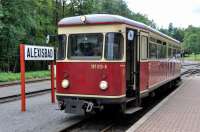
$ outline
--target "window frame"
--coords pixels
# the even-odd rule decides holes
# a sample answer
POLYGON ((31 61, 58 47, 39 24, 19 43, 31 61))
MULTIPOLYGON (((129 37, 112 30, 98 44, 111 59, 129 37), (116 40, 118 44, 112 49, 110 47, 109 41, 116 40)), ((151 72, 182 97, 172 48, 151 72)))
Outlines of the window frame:
POLYGON ((173 50, 172 52, 173 48, 174 47, 168 46, 167 49, 167 58, 169 59, 173 58, 173 52, 172 54, 173 50), (170 51, 170 52, 169 53, 169 51, 170 51))
POLYGON ((158 56, 158 44, 154 42, 149 42, 149 51, 148 49, 149 54, 148 58, 151 60, 155 60, 159 59, 158 56), (156 48, 156 52, 154 53, 156 53, 156 57, 151 57, 150 52, 151 50, 150 45, 154 45, 155 46, 154 49, 155 47, 154 51, 156 48))
POLYGON ((75 61, 79 60, 83 61, 87 60, 91 61, 94 60, 98 60, 98 61, 103 59, 104 53, 103 54, 104 41, 104 37, 105 39, 104 33, 100 32, 93 32, 95 33, 91 32, 93 33, 74 33, 68 34, 67 49, 67 54, 66 52, 67 56, 67 59, 70 60, 75 61), (72 35, 80 35, 81 34, 101 34, 102 36, 101 52, 101 56, 100 57, 96 56, 97 57, 93 56, 81 56, 77 57, 77 60, 75 56, 74 58, 69 57, 69 46, 70 48, 69 44, 70 38, 68 38, 72 35))
POLYGON ((168 57, 168 50, 169 46, 166 40, 157 38, 150 36, 149 47, 149 49, 148 54, 149 54, 148 58, 151 60, 160 60, 167 59, 168 57), (150 55, 150 45, 153 44, 156 46, 156 58, 154 57, 153 59, 150 55))
POLYGON ((125 42, 124 41, 125 39, 123 33, 119 32, 106 32, 104 35, 104 47, 103 51, 104 49, 103 54, 104 60, 109 61, 122 61, 124 57, 125 51, 124 52, 125 46, 125 42), (120 57, 120 59, 108 59, 106 56, 106 38, 107 34, 109 34, 110 33, 117 33, 121 35, 123 40, 121 41, 123 42, 121 46, 122 46, 122 49, 119 49, 123 52, 122 53, 120 57))
MULTIPOLYGON (((67 34, 59 34, 57 35, 57 40, 60 40, 58 38, 59 35, 64 35, 67 38, 65 39, 64 50, 63 53, 64 53, 64 56, 62 58, 58 58, 58 53, 59 53, 58 51, 59 51, 59 43, 58 43, 58 47, 56 48, 56 60, 65 60, 67 55, 66 55, 67 53, 66 52, 67 51, 67 48, 68 46, 67 46, 67 43, 68 43, 68 35, 67 34)), ((59 41, 58 41, 59 42, 59 41)))
POLYGON ((140 59, 143 60, 147 60, 149 57, 149 53, 148 55, 149 49, 149 41, 148 36, 142 35, 141 38, 140 51, 140 59), (143 44, 144 46, 143 42, 143 38, 147 39, 146 40, 146 47, 145 51, 146 49, 146 54, 145 58, 143 58, 144 52, 145 52, 143 48, 143 44))

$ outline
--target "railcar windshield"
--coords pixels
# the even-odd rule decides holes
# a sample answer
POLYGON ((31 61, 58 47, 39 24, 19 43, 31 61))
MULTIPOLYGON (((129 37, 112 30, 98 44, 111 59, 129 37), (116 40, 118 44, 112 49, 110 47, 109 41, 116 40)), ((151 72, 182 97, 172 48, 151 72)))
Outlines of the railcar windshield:
POLYGON ((112 33, 107 33, 105 37, 105 59, 110 60, 118 60, 122 59, 123 55, 124 48, 123 50, 124 40, 123 35, 120 33, 116 33, 110 32, 112 33))
POLYGON ((69 35, 68 39, 68 59, 75 59, 73 60, 79 59, 84 60, 82 59, 88 60, 92 60, 101 59, 102 57, 103 38, 103 34, 101 33, 86 33, 84 34, 73 34, 69 35))
POLYGON ((66 43, 67 37, 65 34, 60 34, 62 35, 58 35, 56 39, 57 43, 58 43, 57 56, 56 56, 58 60, 66 59, 65 58, 65 53, 66 49, 65 51, 66 47, 66 43))

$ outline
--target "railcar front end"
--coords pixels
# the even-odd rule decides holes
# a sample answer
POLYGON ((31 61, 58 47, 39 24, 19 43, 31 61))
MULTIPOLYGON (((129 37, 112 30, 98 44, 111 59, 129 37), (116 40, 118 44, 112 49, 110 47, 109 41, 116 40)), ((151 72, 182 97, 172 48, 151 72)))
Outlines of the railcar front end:
POLYGON ((81 114, 86 112, 90 112, 94 110, 99 110, 104 109, 105 105, 112 104, 119 104, 124 101, 125 95, 125 74, 124 41, 124 36, 122 32, 122 26, 118 25, 103 26, 88 26, 72 26, 59 29, 59 38, 60 46, 58 49, 58 59, 56 63, 57 88, 56 95, 61 109, 68 113, 74 113, 81 114))

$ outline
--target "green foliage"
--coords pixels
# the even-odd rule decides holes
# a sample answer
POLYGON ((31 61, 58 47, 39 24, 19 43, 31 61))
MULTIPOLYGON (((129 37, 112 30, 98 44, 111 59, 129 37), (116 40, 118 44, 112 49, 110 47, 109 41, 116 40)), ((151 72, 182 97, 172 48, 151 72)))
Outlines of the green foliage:
POLYGON ((182 46, 184 51, 186 52, 184 53, 189 53, 189 54, 193 53, 196 54, 200 53, 200 27, 187 26, 189 27, 185 29, 173 27, 173 25, 174 24, 170 23, 168 29, 165 29, 161 28, 160 31, 178 40, 182 42, 182 46))
MULTIPOLYGON (((0 38, 0 71, 19 71, 19 45, 20 43, 31 44, 44 44, 46 35, 49 33, 55 33, 55 31, 56 27, 54 23, 53 10, 53 1, 39 0, 41 1, 21 0, 1 0, 0 11, 0 19, 1 17, 0 26, 1 31, 0 38)), ((28 66, 32 65, 31 61, 28 65, 28 66)), ((41 65, 40 61, 37 65, 41 65)), ((48 66, 45 63, 46 67, 48 66)))
POLYGON ((189 26, 185 31, 184 41, 183 45, 184 49, 185 50, 189 53, 193 53, 196 54, 200 53, 200 28, 191 26, 189 26))
POLYGON ((3 16, 3 11, 1 1, 0 4, 0 30, 2 30, 3 26, 2 19, 4 15, 3 16))
POLYGON ((183 58, 184 60, 195 61, 196 61, 200 62, 200 54, 192 54, 188 55, 188 56, 183 58))
MULTIPOLYGON (((20 80, 20 73, 3 72, 0 72, 0 82, 4 82, 13 81, 20 80)), ((26 79, 34 79, 39 78, 50 77, 50 71, 36 71, 34 72, 26 72, 25 77, 26 75, 26 79)))
POLYGON ((183 42, 185 30, 186 29, 174 27, 173 24, 174 23, 169 23, 168 29, 165 29, 161 28, 160 31, 163 32, 163 33, 168 35, 175 39, 180 40, 178 41, 183 42))

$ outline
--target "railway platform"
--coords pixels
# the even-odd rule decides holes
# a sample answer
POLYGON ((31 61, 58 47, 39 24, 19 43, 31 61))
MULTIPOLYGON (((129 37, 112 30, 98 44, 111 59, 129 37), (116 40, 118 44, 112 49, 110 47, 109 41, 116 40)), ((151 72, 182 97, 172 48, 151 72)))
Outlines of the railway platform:
POLYGON ((27 111, 25 112, 21 112, 20 107, 20 100, 18 100, 1 104, 0 105, 0 132, 58 132, 64 129, 65 128, 77 123, 83 119, 84 119, 84 116, 73 115, 71 114, 67 114, 62 111, 58 110, 58 108, 57 103, 53 104, 49 101, 50 96, 50 92, 46 94, 29 98, 27 98, 27 111))
MULTIPOLYGON (((35 92, 43 90, 47 90, 49 89, 50 91, 51 87, 51 83, 50 80, 44 80, 46 81, 41 81, 37 82, 29 83, 26 84, 26 93, 35 92)), ((11 96, 20 95, 21 93, 21 91, 20 84, 14 84, 16 85, 2 86, 0 88, 0 98, 11 96)))
POLYGON ((126 131, 129 132, 199 132, 200 130, 200 80, 200 76, 196 75, 194 75, 186 79, 185 77, 183 80, 183 84, 173 92, 155 107, 150 111, 147 113, 139 120, 132 126, 126 131))

